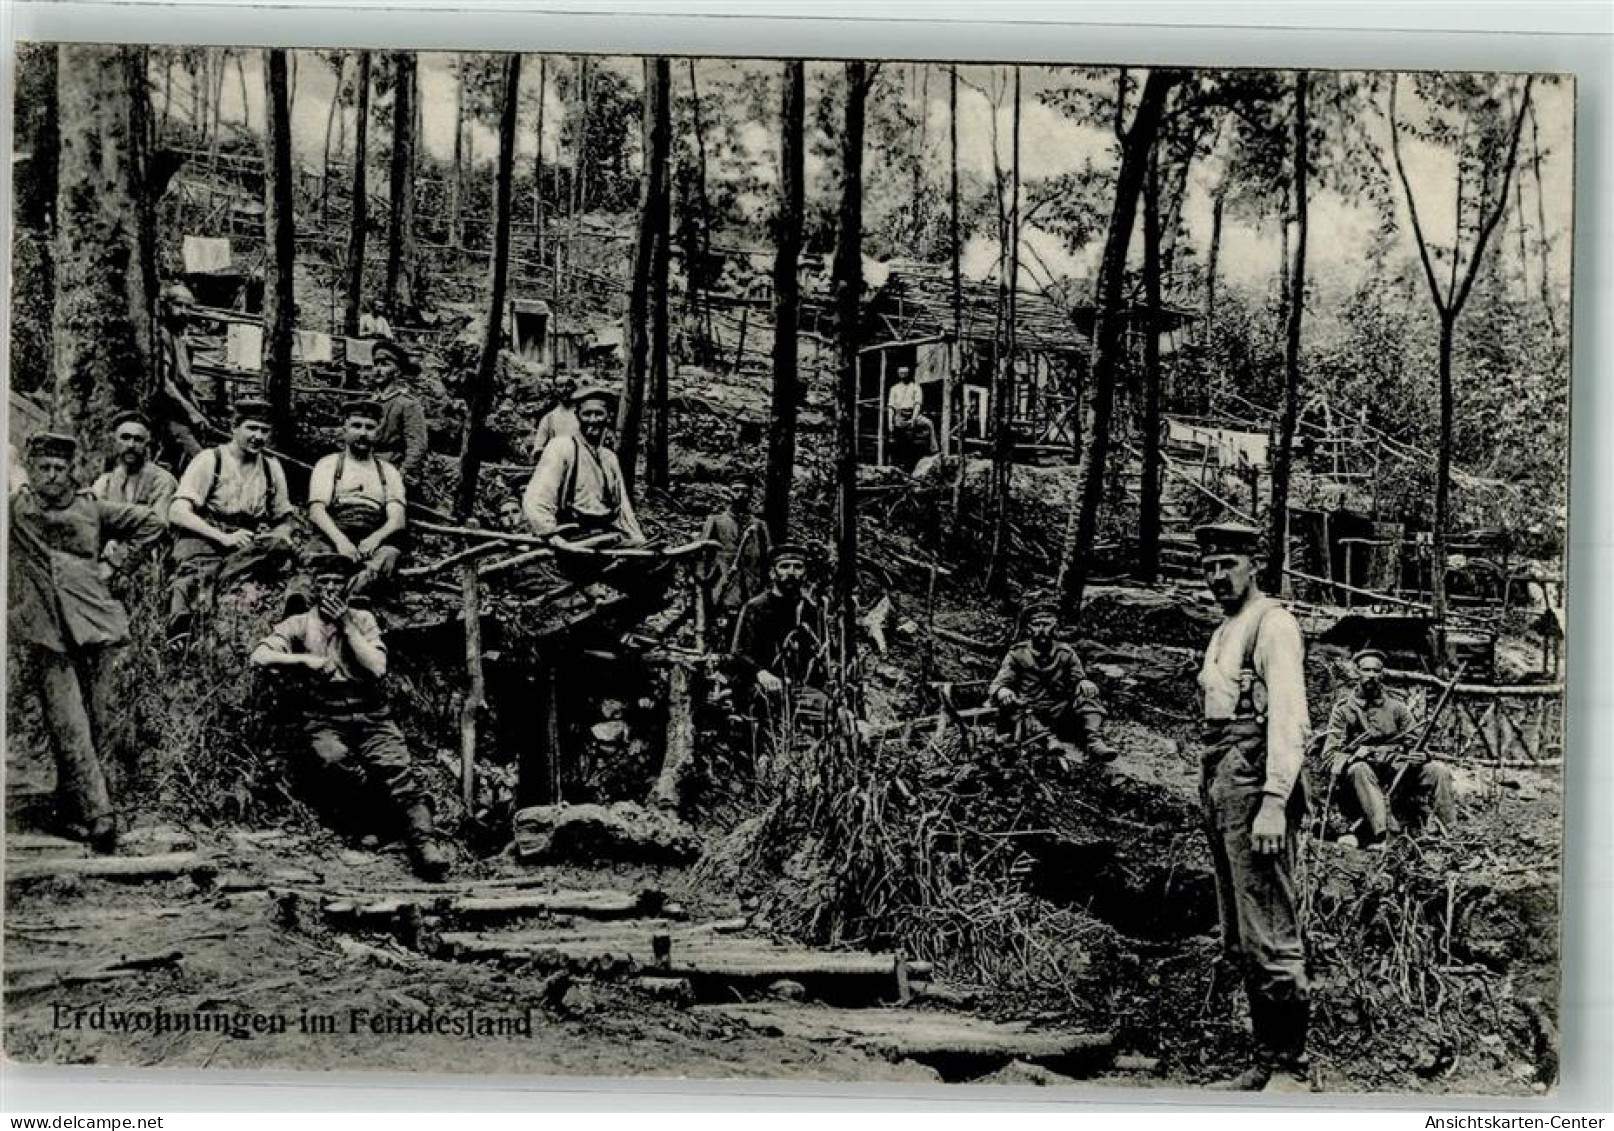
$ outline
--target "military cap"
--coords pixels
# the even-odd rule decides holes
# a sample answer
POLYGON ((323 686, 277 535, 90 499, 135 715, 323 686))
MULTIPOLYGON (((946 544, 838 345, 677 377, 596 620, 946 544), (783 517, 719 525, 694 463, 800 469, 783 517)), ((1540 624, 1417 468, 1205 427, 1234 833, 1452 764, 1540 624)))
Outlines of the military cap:
POLYGON ((1195 535, 1202 556, 1226 554, 1253 556, 1260 552, 1262 537, 1260 530, 1246 524, 1229 522, 1208 524, 1196 528, 1195 535))
POLYGON ((268 401, 257 397, 244 397, 236 400, 233 406, 232 420, 236 423, 251 420, 272 423, 272 408, 268 401))
POLYGON ((798 543, 783 542, 772 547, 769 557, 770 565, 776 564, 784 560, 796 560, 804 562, 808 560, 809 555, 808 548, 798 543))
POLYGON ((404 375, 414 375, 420 372, 420 366, 401 345, 389 339, 381 339, 372 345, 372 362, 383 357, 390 357, 404 375))
POLYGON ((352 577, 357 571, 360 565, 349 557, 333 552, 317 552, 308 557, 308 571, 311 576, 318 576, 330 574, 339 574, 344 577, 352 577))
POLYGON ((1358 651, 1353 657, 1353 663, 1359 666, 1366 660, 1377 660, 1381 667, 1388 665, 1385 653, 1379 649, 1370 647, 1358 651))
POLYGON ((368 398, 350 400, 344 407, 343 414, 344 421, 354 418, 363 418, 379 423, 382 417, 382 407, 378 401, 368 398))
POLYGON ((1024 599, 1021 608, 1022 615, 1027 621, 1041 614, 1054 615, 1057 619, 1061 614, 1061 608, 1057 597, 1051 594, 1041 593, 1035 593, 1024 599))
POLYGON ((75 438, 67 435, 49 432, 40 432, 29 437, 26 446, 26 454, 30 458, 55 457, 70 460, 75 457, 78 445, 75 438))
POLYGON ((750 478, 744 475, 735 474, 729 477, 726 481, 726 485, 730 487, 741 487, 749 490, 753 488, 753 484, 750 478))
POLYGON ((118 414, 112 419, 111 427, 114 432, 128 424, 138 424, 149 433, 152 431, 150 421, 142 414, 136 411, 130 410, 118 414))
POLYGON ((576 389, 578 382, 576 375, 566 370, 562 370, 555 373, 553 377, 553 382, 557 387, 564 385, 571 389, 576 389))
POLYGON ((591 385, 580 388, 573 393, 571 397, 572 404, 578 407, 591 400, 598 400, 604 402, 608 408, 614 407, 617 401, 617 393, 612 389, 602 386, 591 385))

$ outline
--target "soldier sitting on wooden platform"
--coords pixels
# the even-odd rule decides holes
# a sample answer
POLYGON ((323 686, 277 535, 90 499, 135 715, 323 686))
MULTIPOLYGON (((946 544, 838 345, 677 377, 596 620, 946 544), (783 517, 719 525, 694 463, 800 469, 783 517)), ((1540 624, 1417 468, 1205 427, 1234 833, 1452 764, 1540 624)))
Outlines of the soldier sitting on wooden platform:
POLYGON ((347 604, 346 589, 359 564, 341 554, 316 554, 310 564, 316 602, 313 608, 282 620, 250 655, 255 666, 303 669, 308 675, 306 696, 300 698, 309 748, 319 770, 338 780, 355 776, 385 791, 405 826, 408 857, 414 872, 430 881, 444 878, 450 859, 436 840, 430 801, 413 764, 402 732, 391 716, 383 682, 387 668, 387 650, 374 614, 347 604))
POLYGON ((998 733, 1013 734, 1022 720, 1028 719, 1047 729, 1055 743, 1081 750, 1090 762, 1107 763, 1115 759, 1116 751, 1106 743, 1101 734, 1107 712, 1095 683, 1089 680, 1074 646, 1056 639, 1059 622, 1058 602, 1033 598, 1023 610, 1027 620, 1029 638, 1010 649, 990 685, 987 698, 998 708, 998 733))
POLYGON ((1322 752, 1342 812, 1355 823, 1350 837, 1370 847, 1380 847, 1400 826, 1394 813, 1395 804, 1402 803, 1420 824, 1432 815, 1446 831, 1455 823, 1455 803, 1451 769, 1446 765, 1412 752, 1417 723, 1406 703, 1383 687, 1385 655, 1376 649, 1365 649, 1353 657, 1358 687, 1338 701, 1331 713, 1322 752))
POLYGON ((581 430, 575 436, 557 436, 547 444, 525 492, 522 504, 532 535, 550 537, 562 548, 582 540, 593 546, 639 546, 647 541, 633 510, 616 455, 603 443, 615 403, 615 393, 598 386, 582 389, 573 397, 581 430))
POLYGON ((381 405, 373 400, 356 400, 346 405, 343 450, 323 457, 314 465, 309 484, 309 520, 334 551, 360 565, 349 588, 353 596, 365 595, 391 581, 401 555, 400 541, 406 526, 406 491, 399 469, 375 453, 374 440, 381 418, 381 405))
POLYGON ((248 576, 275 576, 296 555, 291 532, 296 510, 288 497, 287 481, 280 461, 265 451, 272 431, 269 404, 254 398, 236 402, 231 441, 200 453, 184 469, 168 517, 176 535, 173 557, 176 569, 170 586, 169 637, 174 641, 191 631, 197 606, 214 595, 214 588, 248 576))

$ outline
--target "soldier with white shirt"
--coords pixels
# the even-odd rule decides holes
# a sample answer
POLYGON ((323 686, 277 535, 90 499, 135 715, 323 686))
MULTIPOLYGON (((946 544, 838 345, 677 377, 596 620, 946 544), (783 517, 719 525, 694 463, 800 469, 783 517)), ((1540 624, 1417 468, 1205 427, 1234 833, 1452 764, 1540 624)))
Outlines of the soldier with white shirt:
POLYGON ((1305 643, 1294 616, 1255 582, 1260 532, 1240 524, 1205 525, 1196 531, 1207 585, 1227 617, 1211 637, 1199 677, 1203 698, 1202 807, 1213 860, 1225 958, 1243 972, 1256 1048, 1256 1063, 1230 1086, 1249 1090, 1304 1091, 1309 1087, 1306 1051, 1309 999, 1297 873, 1299 842, 1306 806, 1301 764, 1310 728, 1303 668, 1305 643))

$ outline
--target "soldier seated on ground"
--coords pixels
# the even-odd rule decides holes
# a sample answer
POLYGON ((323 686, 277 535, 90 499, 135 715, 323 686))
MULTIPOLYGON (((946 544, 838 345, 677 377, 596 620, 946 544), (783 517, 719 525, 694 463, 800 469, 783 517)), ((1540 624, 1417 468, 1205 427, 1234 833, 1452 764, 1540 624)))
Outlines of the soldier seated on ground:
POLYGON ((1074 646, 1056 639, 1059 623, 1059 608, 1053 600, 1031 600, 1025 609, 1029 638, 1010 649, 990 685, 987 697, 998 710, 997 723, 999 734, 1014 734, 1022 722, 1029 720, 1048 730, 1053 744, 1082 751, 1091 763, 1109 763, 1117 754, 1104 740, 1101 732, 1107 712, 1095 683, 1089 680, 1074 646))
POLYGON ((1341 810, 1353 823, 1350 842, 1380 848, 1400 826, 1394 811, 1398 804, 1421 826, 1432 816, 1442 830, 1450 830, 1455 822, 1455 799, 1450 767, 1412 752, 1418 724, 1406 703, 1383 687, 1384 653, 1370 648, 1353 657, 1358 686, 1333 706, 1322 751, 1334 795, 1338 797, 1341 810))
POLYGON ((309 521, 334 551, 360 565, 349 590, 353 596, 366 595, 392 580, 401 554, 400 542, 406 526, 405 484, 397 468, 374 453, 374 440, 381 416, 380 404, 371 400, 355 400, 345 407, 344 450, 322 457, 313 468, 309 484, 309 521))
POLYGON ((591 547, 643 545, 646 539, 634 513, 616 455, 603 443, 615 402, 615 393, 598 386, 581 389, 573 398, 579 421, 578 435, 556 437, 547 444, 523 496, 523 509, 532 535, 549 538, 561 549, 574 548, 580 541, 591 547))
POLYGON ((310 560, 315 602, 312 608, 283 619, 252 651, 249 662, 258 667, 292 669, 305 676, 306 693, 296 700, 304 713, 304 724, 314 767, 336 787, 329 792, 340 794, 341 786, 357 778, 373 789, 384 790, 405 827, 408 857, 413 870, 424 879, 441 880, 448 870, 449 857, 436 840, 431 804, 412 761, 402 732, 390 714, 384 683, 387 667, 387 650, 374 614, 347 604, 347 587, 359 565, 344 555, 324 553, 310 560))
MULTIPOLYGON (((126 412, 113 419, 115 465, 95 480, 91 489, 95 497, 103 501, 148 507, 166 525, 169 508, 178 483, 171 473, 150 459, 151 428, 143 416, 133 412, 126 412)), ((134 542, 108 540, 102 555, 102 574, 108 577, 125 568, 141 551, 154 548, 162 539, 162 530, 134 542)))
POLYGON ((175 533, 168 630, 171 641, 191 633, 198 608, 216 595, 216 588, 248 577, 263 578, 278 575, 296 554, 291 531, 295 514, 280 461, 265 451, 271 434, 269 405, 260 399, 244 399, 236 402, 230 442, 201 452, 190 461, 180 479, 168 516, 175 533))
POLYGON ((765 704, 774 705, 792 696, 798 701, 822 701, 826 670, 824 656, 825 628, 820 608, 806 595, 807 551, 803 546, 785 542, 773 548, 770 565, 770 587, 744 604, 737 619, 731 653, 740 705, 754 710, 765 704))

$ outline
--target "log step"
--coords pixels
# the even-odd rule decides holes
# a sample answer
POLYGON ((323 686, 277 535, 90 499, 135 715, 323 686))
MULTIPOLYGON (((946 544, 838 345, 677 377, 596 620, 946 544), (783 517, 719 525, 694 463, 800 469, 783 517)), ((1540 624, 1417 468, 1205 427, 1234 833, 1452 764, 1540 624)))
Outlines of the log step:
POLYGON ((216 863, 200 853, 182 852, 130 857, 110 856, 24 858, 10 862, 7 871, 7 880, 17 882, 53 877, 76 877, 141 882, 165 880, 188 876, 199 879, 209 878, 217 873, 216 863))
POLYGON ((385 924, 406 908, 415 908, 462 924, 499 922, 531 917, 565 916, 597 920, 631 919, 658 914, 665 906, 665 894, 649 888, 636 893, 607 890, 540 892, 521 891, 510 895, 471 894, 434 896, 423 892, 394 895, 367 902, 340 900, 327 903, 323 909, 328 918, 340 923, 385 924))
POLYGON ((695 1012, 728 1017, 761 1032, 825 1043, 846 1042, 896 1059, 909 1058, 933 1067, 948 1080, 962 1080, 989 1073, 1015 1059, 1036 1063, 1067 1075, 1090 1075, 1108 1065, 1114 1057, 1113 1035, 1065 1030, 1030 1031, 1025 1022, 998 1023, 947 1013, 893 1008, 847 1009, 785 1003, 698 1005, 695 1012))
POLYGON ((648 974, 689 981, 698 1001, 732 1001, 735 990, 756 992, 779 980, 799 981, 815 999, 851 1003, 899 999, 905 965, 893 954, 831 951, 777 944, 767 940, 724 933, 722 924, 675 926, 662 920, 601 925, 602 927, 496 933, 446 931, 438 938, 443 955, 461 960, 526 961, 601 974, 648 974), (655 938, 663 937, 666 957, 657 957, 655 938))

